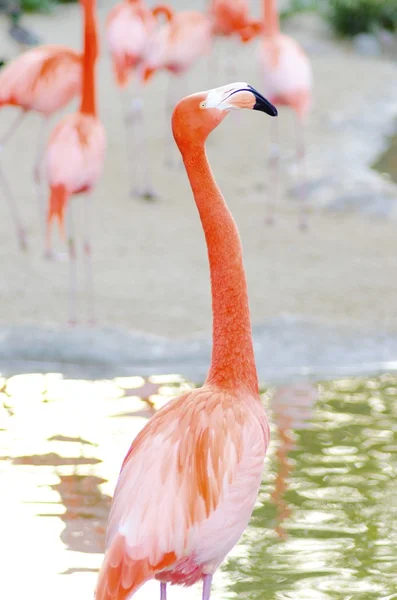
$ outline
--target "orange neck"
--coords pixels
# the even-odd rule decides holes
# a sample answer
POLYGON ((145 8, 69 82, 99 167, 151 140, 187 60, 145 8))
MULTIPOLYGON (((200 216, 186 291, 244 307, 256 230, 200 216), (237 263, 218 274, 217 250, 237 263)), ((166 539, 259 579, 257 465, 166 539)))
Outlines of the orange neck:
POLYGON ((278 34, 280 30, 279 24, 279 20, 277 8, 277 0, 264 0, 264 23, 263 30, 265 36, 272 36, 278 34))
POLYGON ((204 146, 193 147, 187 144, 181 150, 184 162, 200 216, 206 239, 210 267, 213 317, 213 345, 211 365, 207 382, 223 389, 244 388, 256 396, 258 395, 258 382, 252 341, 251 326, 246 279, 243 265, 241 243, 237 228, 211 172, 204 146))
POLYGON ((84 43, 83 66, 83 83, 82 96, 80 108, 80 112, 84 114, 95 116, 97 115, 96 105, 95 74, 95 65, 98 53, 97 27, 94 6, 94 1, 88 2, 84 2, 84 43))

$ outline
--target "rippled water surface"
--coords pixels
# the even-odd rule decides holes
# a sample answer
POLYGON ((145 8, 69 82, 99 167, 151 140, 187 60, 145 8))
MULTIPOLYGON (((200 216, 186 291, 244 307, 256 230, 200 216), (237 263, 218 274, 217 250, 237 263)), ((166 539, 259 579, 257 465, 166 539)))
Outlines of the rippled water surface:
MULTIPOLYGON (((395 600, 397 594, 397 376, 385 375, 375 379, 346 379, 314 385, 301 385, 269 391, 262 396, 271 418, 272 441, 266 462, 260 496, 250 525, 240 542, 218 572, 214 582, 213 599, 240 597, 252 600, 395 600)), ((102 556, 107 514, 121 463, 132 439, 154 411, 174 396, 193 385, 176 375, 152 377, 149 381, 136 377, 102 381, 66 380, 59 374, 16 376, 0 381, 0 453, 1 507, 2 547, 7 549, 0 584, 0 596, 9 600, 38 597, 42 600, 91 598, 102 556)), ((200 597, 200 589, 170 588, 169 599, 195 599, 200 597)), ((160 598, 157 583, 149 583, 134 597, 145 599, 160 598)))

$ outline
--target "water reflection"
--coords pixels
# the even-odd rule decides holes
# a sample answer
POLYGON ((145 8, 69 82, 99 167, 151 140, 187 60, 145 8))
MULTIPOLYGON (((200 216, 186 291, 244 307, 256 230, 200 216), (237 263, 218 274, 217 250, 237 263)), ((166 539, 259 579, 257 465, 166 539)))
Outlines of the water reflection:
MULTIPOLYGON (((375 379, 346 379, 315 385, 300 385, 279 389, 265 397, 272 423, 272 442, 266 462, 259 499, 249 528, 214 580, 214 598, 239 597, 251 600, 393 600, 397 597, 397 376, 385 375, 375 379)), ((25 546, 11 545, 4 572, 15 580, 21 561, 29 564, 43 599, 52 598, 55 584, 66 596, 91 597, 103 551, 107 516, 114 487, 122 460, 132 439, 150 416, 167 401, 193 385, 177 375, 166 376, 119 378, 112 381, 90 381, 66 380, 59 374, 17 376, 0 381, 0 476, 5 489, 10 490, 2 505, 5 539, 12 540, 16 525, 24 534, 25 546), (44 577, 48 582, 48 593, 39 586, 44 577)), ((199 590, 172 588, 169 598, 199 598, 199 590)), ((136 595, 136 599, 158 597, 158 585, 150 583, 136 595)), ((26 590, 32 595, 36 588, 27 577, 26 590)), ((23 580, 18 597, 24 597, 23 580)))

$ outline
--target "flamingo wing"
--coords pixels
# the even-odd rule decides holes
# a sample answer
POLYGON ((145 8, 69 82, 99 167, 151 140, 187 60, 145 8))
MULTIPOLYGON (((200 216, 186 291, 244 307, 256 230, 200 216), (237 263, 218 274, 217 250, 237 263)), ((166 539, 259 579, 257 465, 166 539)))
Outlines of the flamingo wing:
MULTIPOLYGON (((218 509, 228 496, 238 473, 238 465, 243 459, 244 447, 242 433, 247 415, 240 402, 230 395, 201 389, 183 396, 172 402, 151 419, 134 441, 124 462, 116 489, 108 525, 107 549, 97 588, 96 600, 123 600, 138 589, 144 582, 162 572, 172 571, 177 564, 195 556, 200 562, 200 530, 212 521, 218 509)), ((262 435, 259 462, 263 462, 265 447, 262 435)), ((218 524, 222 529, 226 526, 218 516, 218 524)), ((255 481, 255 496, 260 481, 255 481)))

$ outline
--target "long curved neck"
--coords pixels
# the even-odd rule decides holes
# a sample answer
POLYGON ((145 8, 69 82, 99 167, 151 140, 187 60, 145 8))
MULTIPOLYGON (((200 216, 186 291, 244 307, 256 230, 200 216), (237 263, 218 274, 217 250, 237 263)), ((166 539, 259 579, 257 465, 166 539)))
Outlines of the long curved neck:
POLYGON ((95 8, 95 2, 84 1, 84 43, 83 66, 83 76, 82 95, 80 108, 80 112, 84 114, 95 116, 97 115, 96 102, 96 92, 95 65, 98 53, 97 27, 94 6, 95 8))
POLYGON ((277 8, 277 0, 264 0, 264 23, 263 30, 265 36, 269 36, 276 35, 280 29, 279 24, 279 20, 277 8))
POLYGON ((247 389, 254 395, 258 395, 258 382, 253 348, 246 278, 243 265, 241 242, 236 225, 211 172, 204 146, 181 149, 183 158, 203 227, 207 245, 210 268, 213 317, 213 347, 211 364, 207 382, 223 389, 231 389, 242 388, 247 389))

